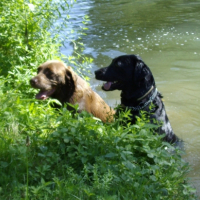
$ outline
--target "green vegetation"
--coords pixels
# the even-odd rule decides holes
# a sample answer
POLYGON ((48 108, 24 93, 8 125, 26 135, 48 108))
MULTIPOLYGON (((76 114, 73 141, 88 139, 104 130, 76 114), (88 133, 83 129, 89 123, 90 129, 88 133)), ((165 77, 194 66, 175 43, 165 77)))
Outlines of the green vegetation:
POLYGON ((16 0, 1 0, 0 5, 1 14, 0 19, 1 25, 0 30, 0 59, 1 65, 0 88, 0 188, 0 199, 8 200, 29 199, 33 200, 90 199, 108 200, 127 199, 146 200, 153 199, 195 199, 195 190, 189 186, 185 177, 189 166, 181 159, 180 151, 167 143, 161 142, 161 137, 153 134, 152 125, 148 124, 148 120, 144 113, 142 117, 138 119, 137 124, 123 126, 123 121, 129 116, 126 112, 113 123, 105 124, 85 112, 72 115, 65 107, 58 111, 49 106, 49 101, 40 102, 34 99, 34 90, 29 87, 29 80, 34 74, 38 65, 49 59, 64 59, 67 63, 77 67, 77 71, 81 73, 87 63, 92 60, 81 55, 79 49, 72 56, 67 58, 60 54, 59 49, 62 43, 63 38, 58 34, 62 32, 62 27, 66 27, 68 22, 66 18, 60 28, 54 26, 59 17, 67 13, 70 8, 66 1, 50 1, 34 0, 30 1, 16 0))

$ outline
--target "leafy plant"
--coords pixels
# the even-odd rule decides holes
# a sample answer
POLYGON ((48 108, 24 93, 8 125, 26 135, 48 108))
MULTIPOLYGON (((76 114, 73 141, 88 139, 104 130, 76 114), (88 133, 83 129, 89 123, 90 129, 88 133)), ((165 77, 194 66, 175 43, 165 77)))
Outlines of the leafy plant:
MULTIPOLYGON (((43 105, 34 104, 30 102, 24 106, 23 112, 17 112, 21 106, 22 100, 18 100, 18 103, 10 110, 5 106, 1 118, 6 112, 13 115, 12 119, 15 124, 7 124, 7 128, 0 130, 5 133, 1 137, 1 148, 0 152, 1 160, 1 185, 2 191, 6 191, 18 200, 23 196, 28 196, 32 199, 54 199, 57 197, 61 199, 167 199, 195 199, 194 190, 186 182, 185 175, 188 170, 188 164, 181 159, 180 150, 175 148, 167 143, 161 141, 161 137, 153 133, 152 126, 144 121, 145 117, 138 119, 137 124, 126 127, 120 126, 121 120, 126 120, 127 114, 123 115, 113 123, 109 124, 104 124, 86 112, 73 114, 64 108, 59 112, 56 113, 50 106, 42 110, 43 105), (11 130, 10 127, 17 124, 19 128, 11 130), (38 110, 41 114, 37 117, 38 110), (5 183, 9 180, 9 184, 5 183)), ((6 123, 3 117, 4 128, 6 123)), ((7 196, 2 194, 2 198, 7 196)))

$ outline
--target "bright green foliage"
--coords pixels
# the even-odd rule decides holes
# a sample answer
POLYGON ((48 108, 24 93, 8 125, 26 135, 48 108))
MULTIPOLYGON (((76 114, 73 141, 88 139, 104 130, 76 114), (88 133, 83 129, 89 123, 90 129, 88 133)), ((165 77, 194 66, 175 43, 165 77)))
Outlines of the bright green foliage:
MULTIPOLYGON (((59 34, 68 22, 68 18, 64 19, 62 25, 55 26, 56 20, 65 13, 65 17, 70 7, 66 0, 57 1, 49 0, 45 1, 39 0, 26 1, 18 0, 1 0, 0 5, 0 20, 1 24, 0 31, 0 61, 1 65, 0 90, 0 199, 8 200, 12 199, 17 200, 27 199, 36 200, 74 199, 91 200, 117 200, 125 199, 146 200, 174 199, 178 200, 195 199, 195 191, 187 182, 185 176, 188 170, 188 165, 182 160, 179 150, 168 144, 161 141, 161 137, 154 134, 152 125, 148 124, 148 118, 143 114, 134 125, 127 124, 125 119, 129 116, 128 112, 123 114, 115 122, 106 124, 84 112, 80 114, 73 114, 63 108, 59 111, 49 106, 51 101, 38 101, 33 98, 34 90, 29 87, 29 80, 36 71, 36 67, 41 63, 49 59, 63 58, 59 51, 63 38, 59 34)), ((77 71, 81 73, 85 68, 86 64, 92 60, 85 57, 76 49, 79 45, 74 41, 76 53, 65 60, 77 67, 77 71)))
POLYGON ((22 100, 18 97, 8 94, 8 97, 2 97, 1 111, 0 115, 1 119, 0 152, 0 165, 1 169, 0 174, 0 184, 1 190, 0 197, 3 199, 19 199, 23 198, 30 199, 126 199, 175 199, 179 200, 184 199, 195 199, 191 192, 195 191, 185 182, 185 175, 188 170, 188 165, 181 159, 179 151, 167 143, 161 142, 161 137, 153 134, 152 126, 145 122, 145 117, 138 119, 138 123, 134 125, 120 126, 121 122, 126 119, 119 118, 114 123, 104 124, 87 113, 75 114, 74 115, 64 108, 59 112, 46 105, 41 105, 35 102, 22 100))
MULTIPOLYGON (((1 26, 0 29, 0 75, 8 76, 6 80, 7 90, 14 88, 19 92, 24 91, 22 93, 32 97, 33 90, 30 89, 29 82, 30 78, 37 72, 36 68, 42 63, 48 60, 55 59, 64 59, 67 65, 78 66, 76 70, 79 74, 83 76, 83 71, 88 72, 88 65, 92 60, 77 53, 81 51, 82 44, 74 41, 73 37, 69 40, 67 35, 62 32, 67 26, 69 18, 68 13, 74 1, 70 1, 70 4, 65 0, 56 1, 52 0, 42 1, 44 0, 17 0, 13 1, 9 0, 2 0, 0 3, 0 12, 1 10, 0 21, 1 26), (76 56, 71 56, 67 57, 60 54, 60 48, 65 40, 72 41, 75 45, 74 52, 76 56), (60 19, 63 15, 65 18, 60 19)), ((88 21, 87 17, 83 20, 85 24, 88 21)))
MULTIPOLYGON (((4 0, 0 2, 1 16, 0 20, 1 24, 0 46, 1 58, 1 65, 4 74, 8 71, 12 70, 12 67, 23 65, 29 65, 30 68, 36 66, 45 60, 55 58, 56 49, 59 47, 59 43, 56 43, 56 37, 51 38, 48 32, 52 25, 52 24, 57 18, 54 12, 58 11, 58 5, 55 7, 51 0, 45 1, 32 0, 32 1, 19 0, 13 1, 8 0, 4 0), (50 9, 52 5, 54 9, 50 9)), ((22 73, 24 71, 19 71, 22 73)))

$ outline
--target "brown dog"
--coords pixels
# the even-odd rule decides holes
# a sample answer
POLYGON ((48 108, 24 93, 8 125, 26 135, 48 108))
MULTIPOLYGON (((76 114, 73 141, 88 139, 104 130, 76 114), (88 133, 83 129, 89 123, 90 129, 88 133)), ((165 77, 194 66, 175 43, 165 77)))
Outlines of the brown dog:
POLYGON ((87 82, 77 75, 73 71, 71 67, 67 67, 63 62, 55 60, 45 62, 38 67, 38 73, 35 77, 30 80, 30 83, 33 88, 40 89, 40 92, 36 96, 37 99, 45 100, 49 97, 55 98, 55 99, 59 100, 62 104, 67 103, 73 104, 78 104, 80 112, 84 110, 92 114, 96 117, 100 119, 104 122, 111 121, 113 120, 114 110, 109 107, 100 96, 91 89, 87 82))

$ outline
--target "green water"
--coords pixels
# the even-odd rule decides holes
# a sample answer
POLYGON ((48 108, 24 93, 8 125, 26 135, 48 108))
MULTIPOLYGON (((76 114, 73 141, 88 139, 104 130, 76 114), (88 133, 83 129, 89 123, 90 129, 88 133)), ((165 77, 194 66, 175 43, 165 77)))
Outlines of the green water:
MULTIPOLYGON (((92 71, 109 64, 114 57, 125 54, 139 54, 152 71, 155 78, 158 90, 164 95, 164 100, 167 112, 174 131, 185 143, 185 149, 186 153, 185 158, 190 164, 192 169, 189 175, 192 183, 197 189, 200 195, 200 108, 199 104, 200 94, 200 16, 200 1, 178 0, 97 0, 79 0, 77 5, 75 6, 71 15, 74 17, 74 26, 80 25, 80 18, 85 14, 89 15, 91 22, 86 26, 90 29, 86 30, 87 36, 84 36, 82 40, 86 48, 84 53, 94 57, 94 62, 92 66, 92 71)), ((113 107, 120 102, 120 97, 118 91, 104 93, 101 89, 102 82, 95 80, 92 74, 91 83, 92 88, 104 98, 109 105, 113 107)), ((67 55, 67 50, 64 51, 67 55)))

